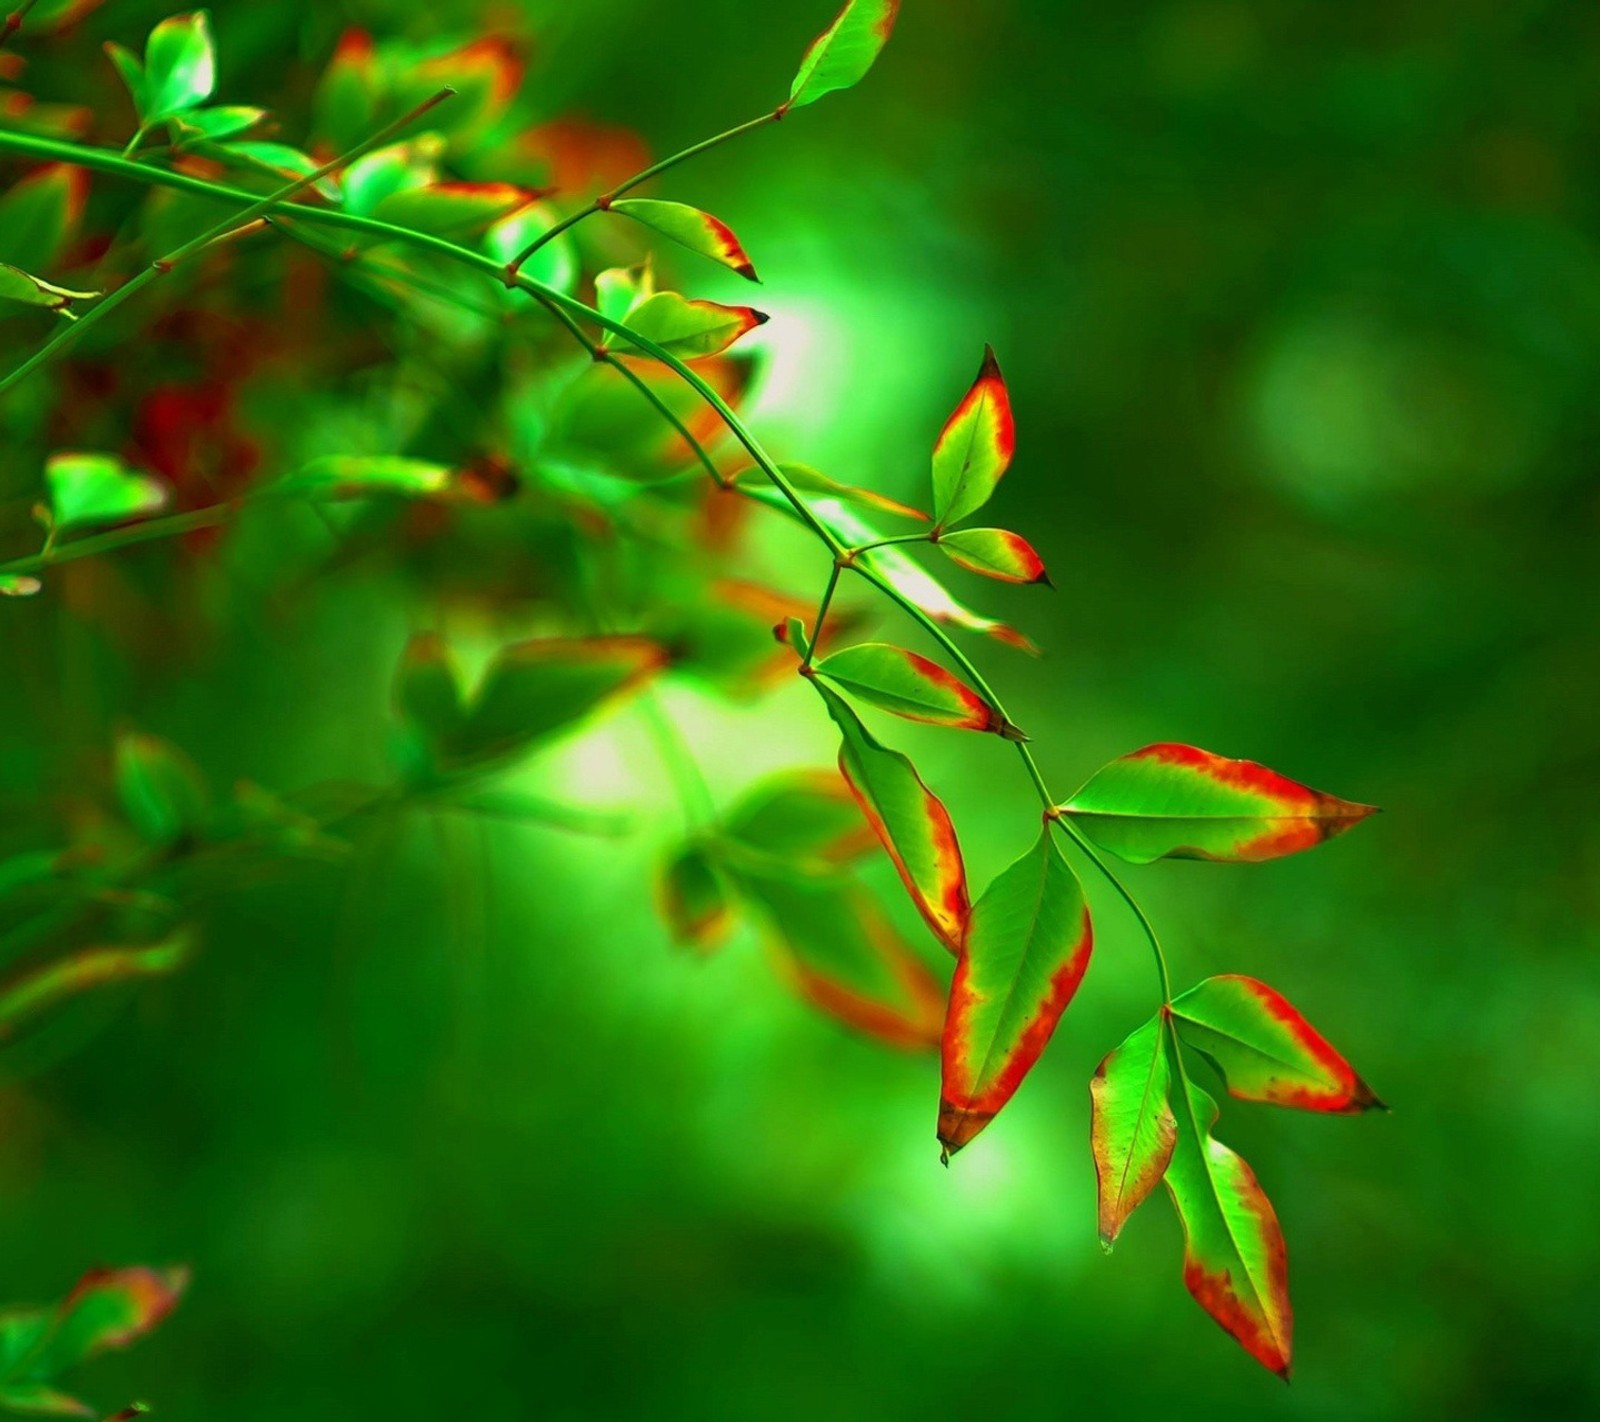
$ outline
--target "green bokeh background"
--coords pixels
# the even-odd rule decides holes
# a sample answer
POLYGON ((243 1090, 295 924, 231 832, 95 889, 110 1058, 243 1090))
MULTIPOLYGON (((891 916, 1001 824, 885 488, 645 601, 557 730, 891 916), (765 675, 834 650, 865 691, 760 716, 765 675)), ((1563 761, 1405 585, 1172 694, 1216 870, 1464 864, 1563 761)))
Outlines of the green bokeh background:
MULTIPOLYGON (((1152 1009, 1149 955, 1114 904, 1103 904, 1095 963, 1047 1058, 1000 1123, 945 1173, 933 1142, 936 1065, 852 1040, 781 993, 749 935, 704 963, 671 951, 649 901, 648 868, 676 828, 668 784, 629 714, 530 766, 528 783, 644 811, 642 833, 613 845, 533 829, 419 821, 364 839, 357 863, 227 895, 189 972, 125 997, 62 1062, 25 1061, 0 1088, 0 1294, 49 1298, 92 1262, 192 1261, 194 1293, 157 1338, 82 1375, 97 1400, 149 1395, 169 1418, 913 1419, 946 1415, 1332 1419, 1591 1417, 1600 1406, 1592 1283, 1600 1260, 1597 985, 1596 451, 1600 449, 1600 11, 1570 3, 1181 0, 1122 7, 1050 0, 906 0, 897 38, 867 84, 685 170, 664 190, 732 221, 763 269, 771 369, 753 418, 778 452, 916 499, 930 441, 991 339, 1011 379, 1021 443, 994 515, 1033 536, 1060 589, 976 593, 1047 647, 1042 663, 979 649, 1061 794, 1110 756, 1160 738, 1250 757, 1388 812, 1320 853, 1264 867, 1171 864, 1130 871, 1183 981, 1234 970, 1271 980, 1348 1052, 1394 1113, 1330 1121, 1232 1103, 1219 1131, 1253 1163, 1286 1228, 1298 1322, 1296 1379, 1287 1391, 1234 1348, 1182 1291, 1177 1223, 1156 1198, 1106 1259, 1095 1242, 1086 1081, 1101 1056, 1152 1009)), ((4 731, 8 786, 45 728, 96 743, 118 710, 182 741, 213 775, 287 786, 376 766, 389 670, 409 622, 388 584, 354 574, 292 631, 248 620, 200 663, 145 668, 58 720, 78 681, 70 633, 4 731)), ((553 0, 501 10, 542 37, 530 81, 550 107, 635 126, 663 154, 771 105, 829 4, 553 0)), ((465 12, 370 4, 215 4, 228 101, 326 48, 345 18, 421 35, 466 28, 465 12)), ((1027 783, 1000 747, 895 728, 950 804, 979 881, 1025 847, 1035 822, 1027 783)), ((826 763, 832 737, 803 689, 738 709, 669 693, 722 796, 769 766, 826 763)), ((95 19, 96 35, 134 39, 162 10, 129 0, 95 19)))

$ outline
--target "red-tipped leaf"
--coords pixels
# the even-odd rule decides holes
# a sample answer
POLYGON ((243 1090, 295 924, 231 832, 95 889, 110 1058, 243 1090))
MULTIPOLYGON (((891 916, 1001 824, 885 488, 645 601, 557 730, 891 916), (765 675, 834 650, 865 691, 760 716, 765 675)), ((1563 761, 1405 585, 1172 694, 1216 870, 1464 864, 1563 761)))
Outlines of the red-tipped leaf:
POLYGON ((907 719, 958 729, 999 732, 1006 724, 983 697, 940 665, 909 650, 883 643, 863 643, 836 652, 815 664, 814 672, 857 698, 907 719))
POLYGON ((992 348, 987 347, 978 376, 945 425, 934 447, 932 470, 935 521, 941 529, 956 524, 986 503, 1011 461, 1015 446, 1015 428, 1008 391, 992 348))
POLYGON ((1163 1019, 1158 1015, 1132 1033, 1102 1061, 1091 1082, 1091 1143, 1097 1178, 1099 1234, 1108 1250, 1130 1216, 1163 1179, 1175 1145, 1176 1123, 1170 1102, 1171 1074, 1163 1019))
POLYGON ((746 306, 727 306, 709 301, 687 299, 675 292, 663 291, 649 297, 631 308, 625 323, 632 333, 680 359, 699 359, 719 354, 743 336, 769 319, 765 314, 746 306))
POLYGON ((698 254, 724 265, 750 281, 759 282, 754 266, 734 232, 713 215, 682 203, 651 199, 622 199, 611 202, 609 210, 624 215, 698 254))
POLYGON ((891 36, 900 0, 849 0, 834 21, 806 50, 782 110, 809 104, 829 93, 854 86, 867 74, 891 36))
POLYGON ((1019 584, 1050 583, 1043 561, 1027 540, 1017 534, 1003 530, 986 528, 963 530, 943 534, 937 544, 953 562, 969 571, 1000 581, 1019 584))

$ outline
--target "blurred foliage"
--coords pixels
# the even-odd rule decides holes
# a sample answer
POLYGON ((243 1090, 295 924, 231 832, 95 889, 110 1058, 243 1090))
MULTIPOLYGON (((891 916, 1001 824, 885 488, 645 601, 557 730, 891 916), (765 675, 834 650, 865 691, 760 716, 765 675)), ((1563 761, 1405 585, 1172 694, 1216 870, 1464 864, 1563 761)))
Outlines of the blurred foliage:
MULTIPOLYGON (((645 885, 681 832, 649 731, 637 714, 516 772, 516 788, 578 805, 638 811, 639 833, 615 840, 440 813, 386 822, 337 863, 224 884, 183 970, 86 1000, 5 1051, 0 1157, 8 1298, 42 1298, 93 1259, 186 1259, 196 1283, 167 1329, 128 1359, 96 1363, 96 1395, 157 1397, 165 1415, 273 1419, 463 1412, 555 1418, 914 1417, 980 1406, 1003 1419, 1113 1402, 1131 1416, 1338 1418, 1585 1416, 1600 1405, 1600 1368, 1587 1344, 1597 1168, 1593 574, 1600 114, 1592 73, 1600 15, 1558 3, 1312 7, 1181 0, 1131 10, 1023 0, 907 4, 873 82, 708 156, 662 189, 728 217, 761 267, 771 320, 748 412, 779 455, 915 498, 926 448, 985 338, 1005 353, 1020 432, 1019 463, 997 497, 997 518, 1028 527, 1061 590, 994 590, 998 608, 1052 655, 1034 668, 1002 650, 976 652, 1064 788, 1129 747, 1176 738, 1257 757, 1389 813, 1321 856, 1223 873, 1206 864, 1129 875, 1163 928, 1182 981, 1223 969, 1258 973, 1284 989, 1362 1065, 1391 1120, 1313 1121, 1232 1113, 1223 1129, 1272 1191, 1289 1240, 1299 1319, 1299 1369, 1288 1392, 1221 1347, 1176 1287, 1176 1228, 1162 1210, 1131 1223, 1110 1261, 1096 1247, 1085 1082, 1104 1049, 1149 1012, 1154 980, 1142 944, 1115 912, 1049 1060, 983 1141, 937 1169, 926 1059, 885 1053, 805 1011, 773 979, 749 928, 705 960, 672 950, 645 885)), ((451 510, 473 558, 433 557, 431 510, 384 515, 330 567, 318 523, 242 524, 223 564, 161 546, 75 565, 59 596, 0 606, 9 695, 0 719, 6 853, 42 806, 63 830, 95 822, 122 720, 173 740, 213 786, 288 787, 381 777, 391 672, 419 620, 446 626, 484 660, 500 634, 523 630, 567 555, 557 534, 497 540, 495 508, 451 510), (483 588, 515 590, 515 630, 481 614, 483 588)), ((614 139, 624 171, 763 109, 814 31, 812 6, 215 5, 221 98, 298 111, 345 24, 443 43, 489 29, 525 46, 532 121, 583 113, 614 139)), ((383 320, 357 283, 327 289, 357 334, 338 350, 306 349, 289 292, 263 281, 251 324, 181 320, 108 347, 58 386, 56 415, 105 448, 180 437, 190 496, 229 491, 262 460, 232 442, 209 375, 248 356, 242 425, 299 456, 412 430, 414 406, 364 373, 396 356, 433 383, 438 328, 383 320), (154 402, 144 430, 122 429, 107 369, 154 402)), ((675 685, 662 698, 727 802, 765 770, 827 763, 835 739, 803 687, 774 692, 756 713, 675 685)), ((1024 847, 1035 815, 1025 782, 957 737, 907 730, 901 738, 951 806, 977 879, 1024 847)), ((137 43, 166 9, 139 0, 27 52, 37 91, 106 111, 112 76, 98 44, 137 43)), ((18 434, 44 422, 36 383, 0 408, 0 494, 9 538, 27 527, 43 450, 18 434)), ((467 395, 425 454, 534 439, 472 420, 470 362, 447 373, 467 395)), ((809 590, 822 557, 773 529, 748 557, 809 590)), ((48 328, 41 314, 0 326, 8 366, 48 328)), ((96 220, 135 212, 134 195, 96 183, 96 220)), ((694 291, 739 300, 733 275, 694 268, 694 291)), ((584 234, 607 261, 637 254, 615 227, 584 234)), ((132 118, 104 112, 98 140, 122 142, 132 118)))

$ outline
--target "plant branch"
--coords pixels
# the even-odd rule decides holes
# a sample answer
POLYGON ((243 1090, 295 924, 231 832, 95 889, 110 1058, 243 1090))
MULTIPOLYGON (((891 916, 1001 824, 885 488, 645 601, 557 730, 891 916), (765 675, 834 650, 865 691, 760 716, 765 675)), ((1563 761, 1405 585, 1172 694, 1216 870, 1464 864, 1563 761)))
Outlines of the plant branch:
POLYGON ((1114 871, 1109 867, 1090 843, 1064 814, 1053 814, 1051 819, 1070 839, 1133 913, 1150 945, 1155 958, 1161 985, 1163 1008, 1169 1006, 1172 1000, 1171 982, 1167 961, 1155 930, 1148 917, 1114 871))
POLYGON ((38 0, 22 0, 21 4, 13 11, 8 14, 0 28, 0 48, 4 48, 15 34, 19 31, 27 16, 38 0))

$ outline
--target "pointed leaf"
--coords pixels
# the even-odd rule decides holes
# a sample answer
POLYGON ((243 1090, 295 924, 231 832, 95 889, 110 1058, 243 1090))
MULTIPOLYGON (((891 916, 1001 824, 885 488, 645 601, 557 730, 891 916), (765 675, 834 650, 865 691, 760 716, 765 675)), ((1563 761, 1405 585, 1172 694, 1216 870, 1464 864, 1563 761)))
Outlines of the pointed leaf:
POLYGON ((830 26, 806 48, 784 109, 807 105, 831 92, 851 88, 865 76, 890 38, 899 7, 899 0, 849 0, 830 26))
POLYGON ((146 110, 146 87, 143 63, 141 59, 127 48, 114 42, 106 42, 104 48, 122 80, 131 98, 135 114, 143 121, 146 110))
POLYGON ((819 683, 813 682, 842 734, 839 768, 918 908, 936 935, 953 952, 959 952, 971 911, 963 862, 953 824, 943 805, 924 784, 908 757, 881 745, 862 724, 848 704, 819 683))
POLYGON ((706 953, 727 936, 733 922, 733 905, 714 862, 704 846, 691 844, 670 856, 664 863, 657 879, 657 904, 674 942, 706 953))
POLYGON ((378 107, 382 96, 378 70, 374 59, 372 38, 365 30, 351 28, 345 30, 318 82, 313 100, 314 132, 326 141, 334 152, 343 152, 353 147, 376 128, 378 107))
POLYGON ((596 309, 610 320, 624 322, 632 311, 656 294, 652 261, 648 260, 632 268, 612 268, 601 271, 595 278, 596 296, 596 309))
POLYGON ((13 266, 0 263, 0 299, 57 311, 66 311, 73 301, 92 299, 102 294, 97 291, 78 291, 58 286, 13 266))
POLYGON ((1033 849, 997 876, 974 907, 952 984, 942 1042, 942 1082, 937 1134, 947 1159, 975 1138, 1005 1106, 1039 1058, 1083 978, 1093 949, 1090 915, 1081 887, 1046 823, 1033 849))
POLYGON ((114 524, 159 512, 167 504, 168 488, 153 476, 130 470, 112 455, 76 452, 58 452, 47 459, 45 474, 53 526, 59 532, 74 528, 114 524))
POLYGON ((235 137, 258 125, 266 116, 266 109, 246 106, 216 106, 190 110, 175 117, 170 123, 176 143, 180 145, 197 140, 216 142, 235 137))
POLYGON ((114 759, 114 776, 119 799, 130 824, 151 844, 169 845, 196 831, 206 815, 207 790, 197 768, 179 748, 154 736, 126 730, 117 737, 114 759))
POLYGON ((936 543, 951 560, 967 570, 1004 582, 1027 584, 1042 582, 1049 584, 1050 580, 1042 560, 1029 543, 1019 535, 998 529, 966 529, 943 534, 936 543))
POLYGON ((51 271, 78 225, 87 194, 88 184, 86 170, 63 164, 51 164, 32 173, 10 186, 0 198, 0 260, 28 272, 51 271))
POLYGON ((816 663, 813 671, 858 698, 908 719, 959 729, 999 732, 1004 724, 984 698, 943 667, 911 651, 884 643, 863 643, 837 652, 816 663))
POLYGON ((173 1311, 189 1284, 189 1269, 182 1267, 160 1269, 136 1267, 119 1269, 95 1269, 84 1275, 62 1305, 46 1337, 24 1366, 29 1377, 46 1378, 107 1351, 125 1348, 148 1334, 173 1311))
POLYGON ((10 1038, 21 1025, 70 998, 116 982, 170 974, 185 962, 192 946, 192 937, 184 930, 160 942, 140 947, 94 947, 81 949, 29 971, 0 987, 0 1042, 10 1038))
POLYGON ((1177 1124, 1170 1103, 1171 1075, 1163 1022, 1159 1014, 1132 1033, 1101 1062, 1090 1085, 1092 1103, 1091 1138, 1098 1185, 1099 1234, 1108 1250, 1130 1216, 1163 1179, 1174 1148, 1177 1124))
POLYGON ((1199 1304, 1261 1364, 1287 1379, 1292 1359, 1292 1313, 1288 1294, 1286 1250, 1275 1212, 1247 1162, 1210 1135, 1218 1109, 1208 1094, 1190 1082, 1186 1102, 1177 1107, 1177 1137, 1165 1179, 1185 1233, 1184 1283, 1199 1304))
POLYGON ((986 503, 1011 462, 1015 445, 1015 429, 1008 391, 992 349, 986 346, 984 359, 973 385, 951 416, 935 444, 932 468, 935 519, 940 530, 956 524, 986 503))
POLYGON ((1231 1096, 1319 1112, 1355 1114, 1383 1105, 1342 1056, 1275 990, 1255 979, 1238 975, 1223 975, 1207 979, 1174 1000, 1171 1010, 1182 1039, 1210 1061, 1225 1081, 1231 1096))
POLYGON ((1093 776, 1063 808, 1094 844, 1134 864, 1166 857, 1202 859, 1226 862, 1258 862, 1306 850, 1344 832, 1375 811, 1375 807, 1349 802, 1309 788, 1251 761, 1227 759, 1187 745, 1157 743, 1112 761, 1093 776))
POLYGON ((271 492, 323 500, 340 500, 386 494, 414 497, 441 497, 453 491, 454 472, 446 465, 400 456, 327 456, 319 457, 273 483, 271 492))
POLYGON ((789 863, 834 867, 847 863, 872 849, 878 841, 847 784, 836 772, 803 770, 783 773, 767 778, 745 794, 724 821, 724 835, 738 845, 789 863))
POLYGON ((204 103, 215 87, 215 55, 207 11, 203 10, 162 20, 149 34, 144 59, 142 121, 155 124, 204 103))
POLYGON ((445 640, 436 633, 420 633, 408 642, 398 668, 395 686, 395 703, 402 719, 418 731, 429 744, 438 745, 459 732, 464 719, 463 700, 458 676, 445 640))
POLYGON ((627 216, 691 250, 720 263, 753 282, 759 281, 752 263, 732 230, 712 215, 682 203, 650 199, 623 199, 610 202, 609 210, 627 216))
POLYGON ((689 300, 674 292, 662 291, 640 302, 630 310, 626 322, 630 330, 669 353, 684 359, 694 359, 715 355, 726 349, 745 334, 769 320, 765 314, 748 307, 723 305, 704 300, 689 300))
POLYGON ((508 183, 491 182, 487 183, 446 182, 393 192, 377 203, 372 215, 376 219, 438 235, 459 234, 490 225, 513 214, 534 200, 533 192, 508 183))

